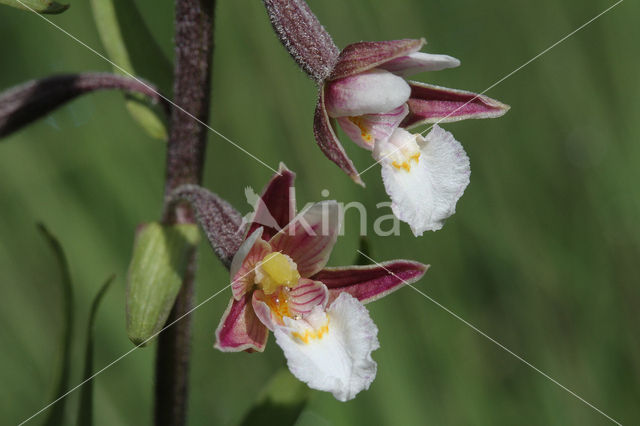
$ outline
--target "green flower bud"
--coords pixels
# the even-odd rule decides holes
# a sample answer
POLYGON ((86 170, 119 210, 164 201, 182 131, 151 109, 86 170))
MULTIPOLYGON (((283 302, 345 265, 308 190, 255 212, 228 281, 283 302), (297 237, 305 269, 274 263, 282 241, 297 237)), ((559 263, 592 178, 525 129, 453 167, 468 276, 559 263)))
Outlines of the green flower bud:
POLYGON ((137 233, 131 263, 129 267, 126 299, 127 330, 130 340, 137 345, 144 345, 162 329, 169 315, 181 286, 188 265, 189 259, 199 240, 199 230, 195 224, 162 225, 155 222, 142 226, 137 233))

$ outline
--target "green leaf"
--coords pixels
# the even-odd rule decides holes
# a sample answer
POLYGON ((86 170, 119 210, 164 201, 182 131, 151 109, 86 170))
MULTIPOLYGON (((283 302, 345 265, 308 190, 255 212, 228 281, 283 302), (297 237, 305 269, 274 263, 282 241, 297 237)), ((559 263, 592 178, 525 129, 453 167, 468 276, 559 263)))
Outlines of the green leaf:
POLYGON ((144 345, 161 330, 167 319, 182 284, 190 256, 199 241, 199 231, 197 226, 192 224, 164 225, 157 223, 150 223, 142 227, 137 233, 131 263, 129 267, 127 289, 127 329, 130 340, 137 345, 144 345))
POLYGON ((276 423, 280 426, 294 425, 308 402, 310 394, 310 390, 306 385, 295 378, 286 368, 282 367, 272 377, 261 393, 255 404, 247 414, 240 424, 243 426, 260 426, 265 424, 270 419, 277 419, 276 423))
POLYGON ((144 128, 148 135, 156 139, 167 140, 168 136, 166 124, 160 117, 162 117, 153 106, 149 103, 145 97, 135 94, 129 94, 124 96, 127 109, 132 117, 144 128))
MULTIPOLYGON (((62 247, 58 241, 43 224, 38 224, 38 228, 41 233, 53 252, 60 270, 60 284, 63 297, 62 296, 63 328, 59 374, 55 382, 54 391, 52 400, 56 400, 66 392, 69 382, 70 372, 71 341, 73 330, 73 310, 74 310, 72 286, 68 263, 64 254, 62 247)), ((66 398, 62 399, 50 407, 44 425, 49 426, 64 425, 64 414, 66 398)))
MULTIPOLYGON (((135 4, 132 0, 90 0, 97 29, 106 51, 107 56, 115 65, 114 72, 124 74, 139 75, 156 84, 165 95, 169 95, 172 78, 172 67, 153 38, 135 4)), ((166 119, 158 110, 154 109, 144 97, 130 96, 127 99, 127 108, 133 117, 149 135, 155 138, 167 140, 166 124, 166 119)))
POLYGON ((93 380, 88 380, 93 374, 93 359, 94 339, 93 328, 98 309, 102 299, 108 289, 115 278, 115 275, 111 275, 104 283, 94 298, 92 304, 87 325, 87 338, 85 352, 85 363, 83 377, 83 382, 86 381, 80 389, 80 398, 77 422, 78 426, 89 426, 93 424, 93 380))
POLYGON ((137 73, 155 84, 167 96, 171 95, 173 82, 173 65, 162 50, 146 24, 134 0, 116 0, 114 4, 117 17, 132 67, 137 73))
POLYGON ((3 4, 21 9, 44 14, 58 14, 66 11, 70 6, 66 4, 61 4, 55 1, 47 0, 0 0, 0 4, 3 4))

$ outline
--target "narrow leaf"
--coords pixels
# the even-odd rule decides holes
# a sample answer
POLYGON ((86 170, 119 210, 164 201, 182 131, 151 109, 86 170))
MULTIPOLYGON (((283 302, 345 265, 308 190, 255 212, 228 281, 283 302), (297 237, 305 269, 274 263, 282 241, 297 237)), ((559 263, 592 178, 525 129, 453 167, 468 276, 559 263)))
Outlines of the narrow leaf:
MULTIPOLYGON (((159 82, 161 89, 167 93, 171 78, 171 66, 162 53, 148 30, 140 13, 132 0, 126 0, 115 2, 111 0, 90 0, 97 29, 109 59, 115 63, 114 72, 121 74, 142 75, 159 82), (123 34, 126 29, 136 34, 129 39, 123 34), (146 74, 142 72, 135 67, 146 63, 146 74), (128 46, 138 46, 140 50, 134 53, 129 51, 128 46), (134 64, 133 59, 138 57, 141 62, 134 64)), ((167 134, 165 121, 157 112, 145 104, 146 100, 142 97, 134 95, 134 100, 130 97, 126 99, 127 108, 133 117, 149 135, 155 138, 166 140, 167 134)))
POLYGON ((295 61, 316 83, 321 84, 331 73, 339 55, 339 50, 328 33, 320 23, 304 0, 263 0, 273 28, 282 43, 295 61))
MULTIPOLYGON (((125 44, 131 66, 136 74, 154 83, 164 95, 168 96, 172 93, 173 75, 173 65, 158 44, 154 36, 146 24, 143 16, 134 0, 107 0, 113 2, 123 41, 125 44)), ((133 73, 117 61, 116 63, 133 73)))
POLYGON ((161 101, 154 87, 132 78, 105 73, 85 73, 83 74, 71 74, 54 76, 38 80, 34 80, 12 88, 0 94, 0 138, 5 137, 38 119, 43 117, 77 97, 98 90, 115 89, 147 96, 155 102, 161 101))
MULTIPOLYGON (((61 353, 59 371, 58 376, 55 382, 53 394, 51 400, 55 400, 64 394, 68 387, 70 376, 71 341, 73 330, 73 312, 74 308, 72 284, 67 260, 61 245, 55 236, 42 224, 38 224, 38 228, 44 238, 50 247, 56 259, 60 272, 60 285, 62 293, 63 332, 61 338, 61 353)), ((49 408, 44 425, 49 426, 55 426, 64 424, 64 413, 67 399, 63 398, 49 408)))
POLYGON ((191 254, 195 249, 199 239, 199 232, 197 226, 191 224, 163 225, 156 222, 141 226, 137 233, 128 274, 126 309, 127 319, 127 329, 130 340, 137 345, 143 345, 160 331, 165 324, 183 281, 191 254))
POLYGON ((270 419, 277 419, 276 423, 280 426, 285 426, 294 425, 308 402, 310 394, 310 390, 306 385, 295 378, 287 369, 283 367, 275 373, 260 395, 255 404, 247 414, 240 424, 243 426, 254 426, 264 425, 270 419))
POLYGON ((197 219, 204 231, 215 253, 226 267, 230 266, 233 257, 242 243, 246 223, 240 213, 227 202, 206 189, 195 185, 184 185, 177 188, 170 196, 170 202, 175 203, 181 200, 189 202, 195 211, 197 219))
MULTIPOLYGON (((116 275, 111 275, 104 283, 94 298, 91 307, 87 325, 87 338, 85 350, 85 363, 83 377, 83 382, 88 379, 93 375, 93 362, 94 336, 93 332, 95 320, 99 306, 105 294, 114 280, 116 275)), ((80 398, 77 422, 78 426, 91 426, 93 423, 93 380, 88 380, 80 389, 80 398)))
POLYGON ((156 139, 165 140, 167 139, 167 128, 164 120, 162 120, 157 112, 149 103, 146 99, 136 94, 130 94, 125 96, 125 105, 130 114, 144 129, 148 135, 156 139))
POLYGON ((63 12, 69 8, 69 5, 59 3, 55 1, 47 0, 0 0, 0 4, 3 4, 24 10, 31 11, 43 14, 58 14, 63 12))

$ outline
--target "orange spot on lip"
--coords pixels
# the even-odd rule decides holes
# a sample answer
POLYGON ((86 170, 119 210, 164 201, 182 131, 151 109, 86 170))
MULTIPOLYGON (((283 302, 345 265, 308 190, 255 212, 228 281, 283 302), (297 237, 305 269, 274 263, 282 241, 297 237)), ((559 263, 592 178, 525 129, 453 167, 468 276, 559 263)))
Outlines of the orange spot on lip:
POLYGON ((281 323, 284 316, 292 317, 291 311, 288 304, 288 295, 285 291, 280 288, 274 293, 270 295, 265 295, 265 302, 268 306, 273 314, 275 314, 278 318, 281 323))
POLYGON ((317 339, 322 339, 324 334, 328 333, 329 327, 329 322, 327 319, 327 323, 319 329, 315 330, 311 329, 307 329, 303 334, 296 332, 292 332, 292 336, 302 341, 303 343, 308 344, 310 340, 317 339))
POLYGON ((392 166, 398 169, 403 169, 407 171, 408 172, 410 172, 411 168, 411 164, 410 163, 413 159, 418 165, 421 154, 420 152, 416 152, 416 153, 410 156, 408 160, 398 164, 397 160, 392 162, 392 166))
POLYGON ((366 142, 371 143, 373 142, 373 137, 369 131, 369 130, 366 125, 364 119, 361 117, 356 116, 354 117, 348 117, 349 120, 359 128, 361 132, 361 136, 366 142))
POLYGON ((409 163, 407 162, 406 161, 400 164, 399 164, 395 161, 393 161, 391 165, 398 169, 404 169, 408 172, 409 172, 411 167, 409 163))

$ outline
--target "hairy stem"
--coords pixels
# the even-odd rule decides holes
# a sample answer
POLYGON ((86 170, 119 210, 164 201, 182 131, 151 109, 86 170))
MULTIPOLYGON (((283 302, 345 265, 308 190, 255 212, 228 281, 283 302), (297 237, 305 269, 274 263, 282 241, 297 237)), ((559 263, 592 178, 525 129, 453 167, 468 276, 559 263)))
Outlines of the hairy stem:
MULTIPOLYGON (((175 103, 204 122, 208 122, 210 93, 210 71, 213 48, 213 14, 216 0, 176 0, 175 41, 176 49, 174 91, 175 103)), ((196 269, 196 255, 195 250, 191 256, 188 269, 181 289, 167 323, 182 318, 159 336, 156 364, 155 405, 155 425, 184 425, 186 421, 188 394, 191 324, 191 318, 187 313, 193 308, 194 280, 196 269)), ((201 184, 206 144, 207 129, 181 110, 174 108, 172 112, 170 132, 167 151, 167 165, 165 189, 165 201, 173 189, 183 184, 201 184)), ((193 213, 187 205, 171 205, 165 202, 164 223, 194 223, 193 213)))

